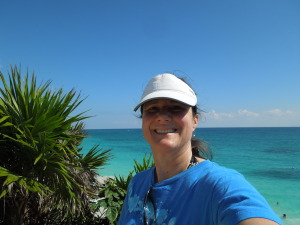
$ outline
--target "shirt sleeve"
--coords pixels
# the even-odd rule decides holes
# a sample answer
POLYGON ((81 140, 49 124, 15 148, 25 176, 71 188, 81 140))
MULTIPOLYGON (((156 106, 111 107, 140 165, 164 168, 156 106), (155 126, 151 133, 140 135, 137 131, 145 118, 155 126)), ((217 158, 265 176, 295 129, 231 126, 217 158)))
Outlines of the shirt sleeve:
POLYGON ((215 187, 214 193, 215 211, 217 218, 218 224, 223 225, 235 225, 244 220, 251 218, 263 218, 271 220, 276 222, 281 225, 282 223, 278 217, 271 208, 267 202, 261 194, 240 174, 236 172, 236 173, 222 177, 217 183, 215 187))

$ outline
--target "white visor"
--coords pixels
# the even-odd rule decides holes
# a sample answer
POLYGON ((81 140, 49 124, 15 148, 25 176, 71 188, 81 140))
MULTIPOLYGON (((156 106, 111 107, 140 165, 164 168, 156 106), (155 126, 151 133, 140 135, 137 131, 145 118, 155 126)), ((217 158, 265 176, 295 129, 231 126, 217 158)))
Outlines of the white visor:
POLYGON ((190 106, 195 106, 197 103, 197 98, 195 92, 185 82, 173 75, 168 73, 164 73, 166 74, 161 74, 154 77, 149 81, 144 91, 139 104, 134 108, 134 111, 137 111, 138 108, 146 102, 155 99, 161 98, 165 98, 175 100, 183 103, 190 106))

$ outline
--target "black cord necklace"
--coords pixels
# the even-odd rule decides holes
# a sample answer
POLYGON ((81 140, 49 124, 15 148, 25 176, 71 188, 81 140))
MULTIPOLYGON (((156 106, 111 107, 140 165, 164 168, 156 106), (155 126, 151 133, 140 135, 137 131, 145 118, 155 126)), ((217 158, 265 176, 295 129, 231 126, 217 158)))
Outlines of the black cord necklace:
POLYGON ((188 169, 198 164, 199 163, 194 155, 192 155, 190 162, 187 168, 188 169))

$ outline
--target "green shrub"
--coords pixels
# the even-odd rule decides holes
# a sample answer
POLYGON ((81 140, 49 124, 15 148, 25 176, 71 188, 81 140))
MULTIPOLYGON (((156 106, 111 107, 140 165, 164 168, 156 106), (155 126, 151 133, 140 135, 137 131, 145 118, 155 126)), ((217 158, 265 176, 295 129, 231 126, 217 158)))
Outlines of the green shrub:
POLYGON ((99 213, 100 206, 103 209, 101 217, 107 218, 110 224, 116 224, 118 218, 121 211, 126 192, 123 188, 119 187, 116 182, 115 179, 110 178, 100 190, 99 193, 99 197, 100 199, 98 204, 95 204, 95 208, 99 213))
POLYGON ((101 206, 104 210, 104 212, 101 216, 108 219, 108 224, 117 224, 125 198, 128 186, 134 174, 141 172, 150 168, 154 166, 152 155, 147 156, 146 153, 141 163, 135 160, 134 161, 134 167, 133 171, 129 172, 128 176, 117 176, 108 180, 103 186, 100 190, 99 195, 100 200, 94 206, 96 211, 100 209, 101 206))

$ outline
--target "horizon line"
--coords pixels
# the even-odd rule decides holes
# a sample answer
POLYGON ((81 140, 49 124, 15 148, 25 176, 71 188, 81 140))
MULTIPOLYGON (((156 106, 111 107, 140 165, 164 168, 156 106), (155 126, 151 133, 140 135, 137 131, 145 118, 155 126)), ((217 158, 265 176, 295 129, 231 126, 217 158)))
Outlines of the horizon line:
MULTIPOLYGON (((215 128, 219 129, 222 128, 228 128, 230 129, 235 128, 300 128, 300 126, 267 126, 253 127, 255 126, 251 127, 247 126, 243 127, 242 126, 240 127, 198 127, 195 129, 210 129, 215 128)), ((102 130, 117 129, 121 130, 122 129, 126 130, 131 129, 143 129, 141 128, 86 128, 82 130, 102 130)))

